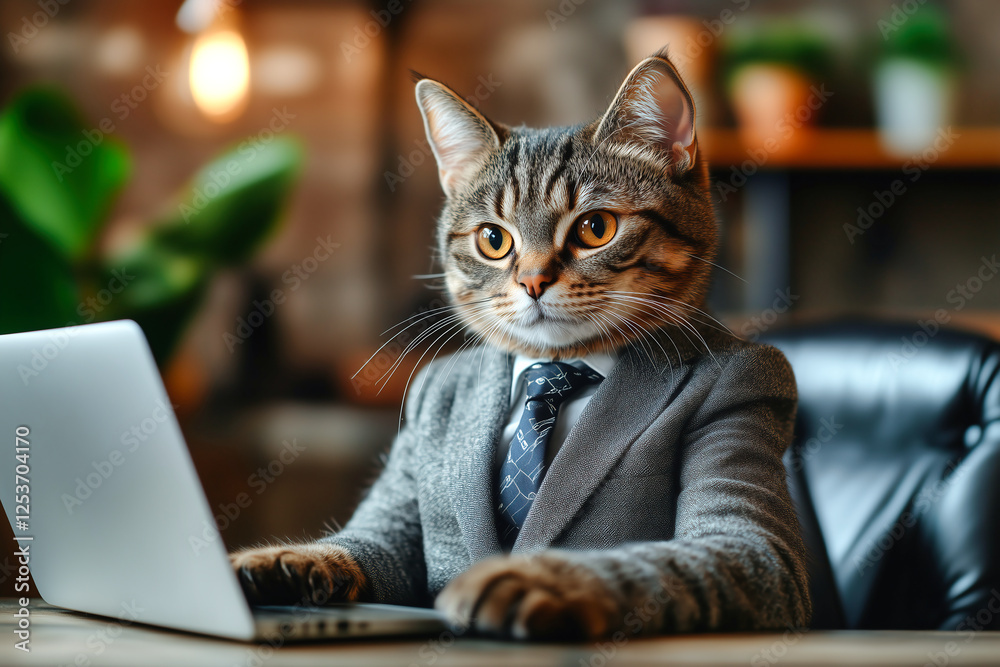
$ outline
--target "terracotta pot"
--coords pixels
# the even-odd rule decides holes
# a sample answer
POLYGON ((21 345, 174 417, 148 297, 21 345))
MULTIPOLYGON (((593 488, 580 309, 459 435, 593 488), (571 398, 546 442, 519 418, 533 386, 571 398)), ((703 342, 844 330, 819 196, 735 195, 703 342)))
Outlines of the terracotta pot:
POLYGON ((734 75, 731 85, 732 102, 739 125, 740 137, 748 149, 763 150, 773 156, 799 153, 808 145, 821 102, 812 91, 811 82, 803 73, 793 67, 780 64, 761 63, 742 66, 734 75))

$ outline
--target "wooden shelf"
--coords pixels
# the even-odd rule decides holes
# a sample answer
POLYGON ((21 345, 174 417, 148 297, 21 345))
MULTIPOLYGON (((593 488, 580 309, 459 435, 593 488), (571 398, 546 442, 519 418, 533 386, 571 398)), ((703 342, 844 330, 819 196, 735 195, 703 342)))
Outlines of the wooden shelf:
POLYGON ((956 127, 951 145, 939 152, 929 149, 910 157, 901 157, 889 153, 883 148, 876 130, 859 128, 818 128, 807 130, 798 130, 786 141, 776 140, 777 149, 769 153, 762 147, 756 150, 746 145, 736 129, 708 128, 699 131, 699 145, 705 150, 710 167, 723 170, 749 160, 762 169, 867 169, 902 168, 908 164, 913 168, 921 168, 927 165, 933 168, 1000 168, 1000 127, 956 127))

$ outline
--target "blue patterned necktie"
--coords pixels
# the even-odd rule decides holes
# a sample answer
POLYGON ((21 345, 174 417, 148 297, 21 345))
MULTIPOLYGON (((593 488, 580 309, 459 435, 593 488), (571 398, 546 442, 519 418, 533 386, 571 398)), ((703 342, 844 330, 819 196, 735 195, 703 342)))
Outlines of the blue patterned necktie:
POLYGON ((525 371, 527 394, 525 406, 507 455, 501 468, 499 490, 500 535, 502 543, 507 549, 513 544, 537 493, 545 467, 545 450, 560 405, 579 389, 602 380, 603 376, 589 368, 583 369, 561 362, 535 363, 525 371))

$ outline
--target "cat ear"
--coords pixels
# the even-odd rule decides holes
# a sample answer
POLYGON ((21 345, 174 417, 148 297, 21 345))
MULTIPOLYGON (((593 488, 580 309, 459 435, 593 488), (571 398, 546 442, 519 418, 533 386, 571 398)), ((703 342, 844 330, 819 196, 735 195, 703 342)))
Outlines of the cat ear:
POLYGON ((439 82, 424 78, 416 84, 416 98, 423 119, 427 137, 438 164, 440 180, 446 194, 450 196, 483 165, 490 154, 499 149, 500 140, 491 123, 474 108, 453 91, 439 82))
POLYGON ((609 141, 647 146, 667 154, 672 174, 678 175, 688 170, 694 163, 697 149, 695 133, 696 111, 691 95, 673 64, 668 60, 665 49, 639 63, 628 76, 599 124, 595 134, 595 142, 609 141))

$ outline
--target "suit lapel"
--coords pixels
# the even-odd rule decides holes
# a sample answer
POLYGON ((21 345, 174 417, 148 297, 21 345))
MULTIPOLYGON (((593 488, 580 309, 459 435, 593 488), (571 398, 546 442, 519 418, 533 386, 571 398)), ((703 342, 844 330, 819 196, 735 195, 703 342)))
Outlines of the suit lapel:
POLYGON ((673 371, 668 370, 668 360, 651 363, 645 352, 629 347, 624 349, 619 361, 591 399, 585 412, 568 434, 543 479, 536 497, 513 548, 517 552, 536 551, 550 546, 578 512, 629 447, 661 413, 672 397, 683 370, 677 358, 668 359, 673 371), (654 396, 654 401, 629 400, 630 396, 641 397, 654 396))
POLYGON ((458 385, 464 389, 463 394, 456 396, 452 413, 461 415, 446 447, 446 461, 449 471, 451 501, 472 562, 500 553, 501 549, 498 536, 493 505, 493 476, 496 442, 508 415, 512 375, 512 359, 508 354, 494 348, 485 348, 483 358, 469 353, 464 371, 466 379, 458 385))

